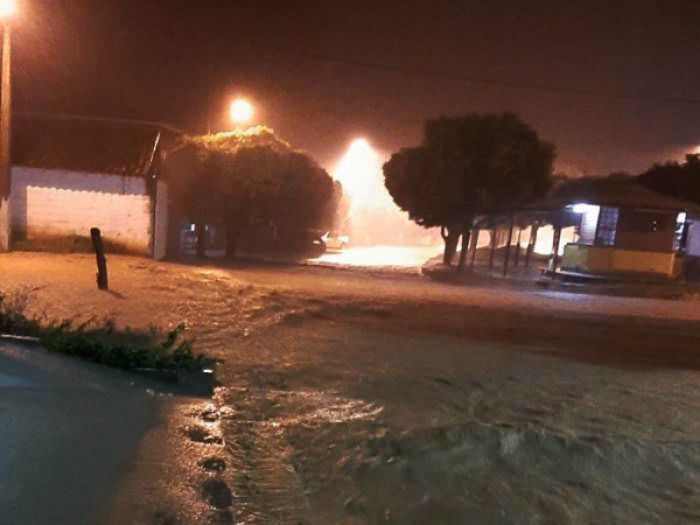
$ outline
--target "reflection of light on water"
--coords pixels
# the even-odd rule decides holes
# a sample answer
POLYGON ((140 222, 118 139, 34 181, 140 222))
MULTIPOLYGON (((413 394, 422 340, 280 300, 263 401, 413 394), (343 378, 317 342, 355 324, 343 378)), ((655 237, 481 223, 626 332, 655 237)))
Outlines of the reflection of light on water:
POLYGON ((423 246, 372 246, 368 247, 352 247, 336 252, 328 252, 318 258, 310 260, 311 263, 366 267, 417 267, 422 265, 429 259, 441 253, 441 246, 435 246, 427 247, 423 246))
POLYGON ((293 393, 296 407, 302 409, 303 413, 289 416, 273 422, 273 427, 293 424, 326 422, 331 423, 341 423, 363 419, 371 419, 383 412, 383 407, 360 400, 342 398, 337 395, 320 391, 297 391, 293 393))

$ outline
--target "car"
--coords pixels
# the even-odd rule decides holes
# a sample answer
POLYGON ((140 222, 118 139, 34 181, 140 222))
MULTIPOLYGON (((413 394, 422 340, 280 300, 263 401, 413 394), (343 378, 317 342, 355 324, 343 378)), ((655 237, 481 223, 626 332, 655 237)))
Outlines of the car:
POLYGON ((327 249, 332 250, 343 250, 349 245, 350 241, 349 236, 345 235, 339 235, 328 232, 323 235, 321 239, 325 244, 327 249))

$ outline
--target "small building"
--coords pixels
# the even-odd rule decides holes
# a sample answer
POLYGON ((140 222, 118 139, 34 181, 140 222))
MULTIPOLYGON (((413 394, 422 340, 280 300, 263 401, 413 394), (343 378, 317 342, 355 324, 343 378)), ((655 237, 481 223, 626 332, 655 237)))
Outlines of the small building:
POLYGON ((14 117, 12 131, 12 160, 9 205, 11 239, 32 242, 77 236, 88 238, 91 226, 100 228, 105 243, 114 249, 160 258, 165 257, 167 238, 168 187, 160 176, 161 161, 168 144, 176 140, 177 130, 155 123, 136 121, 18 114, 14 117))
POLYGON ((650 274, 676 278, 683 272, 684 264, 688 258, 700 256, 700 208, 693 203, 659 194, 643 187, 631 176, 613 175, 605 178, 586 177, 566 181, 555 186, 546 199, 538 203, 534 208, 549 213, 556 230, 549 270, 590 274, 650 274), (574 230, 574 242, 567 243, 563 248, 559 245, 561 230, 568 228, 574 230))

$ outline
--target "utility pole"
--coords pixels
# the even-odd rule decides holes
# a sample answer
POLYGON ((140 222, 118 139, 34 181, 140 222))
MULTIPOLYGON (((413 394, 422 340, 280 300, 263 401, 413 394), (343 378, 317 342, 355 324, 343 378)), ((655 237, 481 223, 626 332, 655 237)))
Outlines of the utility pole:
POLYGON ((11 39, 11 30, 9 20, 5 19, 3 23, 2 56, 0 91, 0 252, 8 251, 10 246, 10 220, 9 201, 11 186, 10 132, 11 128, 11 39))

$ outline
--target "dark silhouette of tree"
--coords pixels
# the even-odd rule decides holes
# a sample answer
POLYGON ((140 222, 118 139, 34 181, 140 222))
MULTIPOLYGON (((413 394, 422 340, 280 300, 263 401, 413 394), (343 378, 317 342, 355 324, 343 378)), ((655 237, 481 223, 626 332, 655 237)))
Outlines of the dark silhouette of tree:
MULTIPOLYGON (((171 188, 175 210, 197 225, 198 239, 203 239, 204 223, 224 228, 226 235, 226 253, 230 258, 235 256, 239 237, 245 228, 252 225, 270 226, 277 234, 277 238, 290 246, 299 245, 318 233, 331 227, 335 218, 335 206, 339 200, 336 192, 341 191, 326 172, 305 154, 293 150, 266 130, 262 130, 257 135, 229 133, 205 137, 191 137, 166 158, 165 171, 171 188)), ((198 243, 198 255, 203 255, 204 246, 198 243)))
POLYGON ((444 263, 451 264, 461 234, 463 244, 459 267, 464 266, 471 228, 475 219, 480 216, 506 213, 529 201, 543 196, 550 186, 554 156, 554 145, 540 140, 535 131, 512 113, 479 115, 475 114, 457 117, 440 117, 426 121, 423 143, 418 147, 401 149, 384 166, 385 184, 397 205, 409 213, 409 217, 420 225, 427 227, 439 226, 445 242, 444 263))
POLYGON ((655 165, 645 172, 638 176, 639 182, 647 188, 672 197, 688 200, 700 204, 700 154, 687 154, 684 163, 670 162, 655 165))

